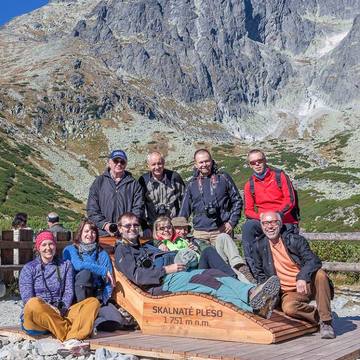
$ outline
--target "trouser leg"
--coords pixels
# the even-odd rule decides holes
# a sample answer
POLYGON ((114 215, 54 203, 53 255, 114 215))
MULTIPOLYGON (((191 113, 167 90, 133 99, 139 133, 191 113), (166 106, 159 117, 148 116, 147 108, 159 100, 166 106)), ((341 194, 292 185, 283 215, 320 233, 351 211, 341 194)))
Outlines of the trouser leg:
POLYGON ((225 233, 220 234, 216 236, 215 246, 216 250, 219 254, 231 267, 235 267, 235 266, 240 264, 244 264, 245 262, 242 258, 239 253, 239 251, 233 239, 229 235, 225 233))
POLYGON ((217 269, 232 277, 236 277, 235 273, 229 265, 227 264, 213 247, 209 247, 205 249, 202 251, 199 261, 199 269, 217 269))
POLYGON ((287 315, 298 319, 302 319, 308 321, 308 322, 317 324, 319 319, 318 317, 318 313, 315 307, 309 304, 310 300, 310 296, 307 294, 302 294, 295 292, 286 292, 282 293, 281 298, 281 305, 283 312, 287 315))
POLYGON ((255 266, 252 254, 253 249, 253 245, 255 242, 257 237, 263 233, 261 228, 260 221, 255 219, 247 219, 242 228, 242 243, 244 254, 245 260, 251 271, 254 275, 255 266))
POLYGON ((254 311, 249 304, 249 291, 256 286, 255 285, 242 282, 233 278, 229 277, 216 278, 223 284, 220 288, 216 290, 215 295, 218 299, 229 302, 233 304, 245 311, 252 312, 254 311))
POLYGON ((100 303, 95 297, 90 297, 82 301, 71 306, 66 317, 70 323, 70 327, 68 332, 66 335, 66 340, 73 339, 77 339, 81 340, 87 338, 91 333, 93 329, 94 322, 97 316, 100 307, 100 303))
POLYGON ((55 337, 61 341, 65 340, 70 324, 66 319, 62 317, 59 313, 48 304, 41 299, 36 297, 32 297, 25 305, 24 310, 24 320, 23 325, 26 330, 35 330, 40 331, 47 330, 51 332, 55 337))
POLYGON ((94 294, 93 288, 92 275, 90 271, 88 270, 81 270, 76 274, 75 278, 75 282, 74 286, 76 302, 80 302, 87 298, 92 297, 94 294))
POLYGON ((328 277, 325 271, 319 269, 313 276, 310 288, 311 290, 311 297, 315 299, 320 320, 325 321, 332 321, 331 304, 331 293, 329 281, 328 277))

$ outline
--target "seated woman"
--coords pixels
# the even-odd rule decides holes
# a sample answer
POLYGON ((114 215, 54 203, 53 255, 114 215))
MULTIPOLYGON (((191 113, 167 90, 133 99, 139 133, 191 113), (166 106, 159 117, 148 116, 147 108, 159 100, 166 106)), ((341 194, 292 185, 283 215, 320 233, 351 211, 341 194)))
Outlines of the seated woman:
POLYGON ((144 290, 157 295, 166 292, 178 292, 185 291, 210 294, 224 301, 229 302, 243 310, 257 313, 262 316, 268 318, 273 308, 280 289, 280 284, 277 276, 273 276, 263 284, 258 286, 244 283, 216 269, 201 269, 185 271, 186 265, 179 263, 161 263, 155 260, 154 255, 163 256, 168 260, 165 253, 161 254, 161 250, 147 244, 142 246, 139 241, 139 232, 140 222, 137 216, 131 213, 125 213, 120 217, 118 225, 122 238, 118 243, 115 253, 115 267, 129 279, 144 290))
POLYGON ((156 244, 158 244, 159 249, 163 251, 176 251, 189 248, 197 252, 198 256, 198 268, 201 269, 212 269, 211 268, 220 270, 230 276, 235 278, 236 275, 232 268, 221 258, 214 247, 207 245, 200 248, 195 246, 183 237, 178 235, 175 231, 170 218, 165 216, 161 216, 155 220, 153 227, 153 236, 156 244))
POLYGON ((99 246, 99 234, 97 226, 91 221, 86 219, 81 222, 73 241, 73 244, 64 248, 63 253, 63 260, 69 260, 75 269, 75 298, 77 303, 89 297, 95 296, 102 304, 106 304, 112 295, 112 291, 114 286, 112 265, 108 253, 99 246))
POLYGON ((38 256, 33 260, 25 264, 20 274, 19 283, 20 294, 24 304, 24 308, 21 317, 22 328, 31 335, 38 335, 50 332, 58 339, 62 341, 65 349, 89 348, 89 344, 79 341, 86 338, 92 333, 94 321, 97 315, 100 305, 98 300, 93 297, 86 299, 79 303, 72 305, 74 291, 73 286, 73 269, 70 261, 61 261, 55 256, 56 250, 56 242, 52 233, 48 231, 43 231, 38 234, 35 241, 35 248, 38 256))

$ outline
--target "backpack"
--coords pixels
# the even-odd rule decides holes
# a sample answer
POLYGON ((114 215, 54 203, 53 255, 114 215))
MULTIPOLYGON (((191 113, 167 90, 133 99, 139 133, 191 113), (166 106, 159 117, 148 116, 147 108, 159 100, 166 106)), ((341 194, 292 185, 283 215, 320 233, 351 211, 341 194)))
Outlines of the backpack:
MULTIPOLYGON (((300 211, 298 197, 298 193, 296 189, 295 190, 288 176, 283 170, 276 168, 271 168, 275 173, 276 182, 279 189, 282 189, 281 177, 281 173, 283 173, 284 174, 290 189, 290 197, 293 195, 295 199, 295 205, 291 212, 291 213, 295 220, 299 221, 300 219, 300 211)), ((249 179, 250 189, 253 199, 255 195, 255 189, 253 175, 251 175, 249 179)))

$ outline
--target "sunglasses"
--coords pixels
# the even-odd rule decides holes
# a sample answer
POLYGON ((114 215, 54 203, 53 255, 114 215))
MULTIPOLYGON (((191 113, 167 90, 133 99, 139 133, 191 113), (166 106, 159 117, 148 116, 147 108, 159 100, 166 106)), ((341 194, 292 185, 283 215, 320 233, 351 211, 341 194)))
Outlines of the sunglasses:
POLYGON ((116 159, 116 158, 112 160, 115 164, 119 164, 124 165, 126 164, 126 161, 122 159, 116 159))
POLYGON ((133 224, 129 223, 130 224, 125 224, 121 225, 121 227, 126 228, 128 230, 129 230, 133 227, 135 229, 139 229, 140 225, 136 223, 137 224, 133 224))
POLYGON ((254 161, 249 161, 249 163, 250 165, 254 165, 261 164, 265 162, 265 158, 260 158, 262 159, 252 160, 254 161))
POLYGON ((164 226, 158 227, 157 231, 158 230, 163 231, 165 230, 169 230, 172 229, 172 225, 166 225, 164 226))
POLYGON ((280 225, 280 221, 278 220, 273 220, 269 221, 264 221, 260 223, 265 227, 270 225, 273 226, 280 225))

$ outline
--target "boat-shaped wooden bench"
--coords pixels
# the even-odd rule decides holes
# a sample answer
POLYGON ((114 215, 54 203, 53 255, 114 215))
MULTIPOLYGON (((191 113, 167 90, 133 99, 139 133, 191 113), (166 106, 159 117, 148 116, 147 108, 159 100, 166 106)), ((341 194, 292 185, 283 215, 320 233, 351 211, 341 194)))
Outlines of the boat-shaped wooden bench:
MULTIPOLYGON (((279 342, 317 331, 317 326, 303 321, 290 318, 280 312, 275 311, 270 319, 266 320, 254 314, 242 311, 232 304, 224 302, 206 294, 190 293, 175 293, 159 296, 153 296, 143 291, 125 277, 122 273, 118 272, 114 266, 116 286, 113 296, 118 304, 126 310, 135 318, 144 334, 155 335, 166 335, 229 341, 268 344, 279 342)), ((110 246, 110 238, 105 242, 110 246)))

